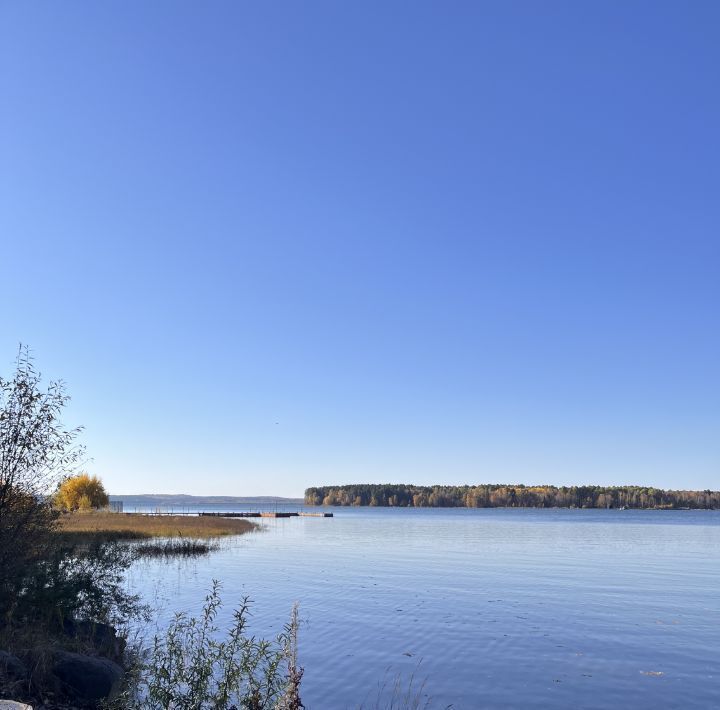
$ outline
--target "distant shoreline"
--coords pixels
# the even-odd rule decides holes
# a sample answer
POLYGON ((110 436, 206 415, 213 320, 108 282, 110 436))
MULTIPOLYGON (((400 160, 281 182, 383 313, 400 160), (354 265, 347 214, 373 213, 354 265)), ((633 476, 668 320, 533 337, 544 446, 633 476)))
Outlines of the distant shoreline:
POLYGON ((591 509, 720 510, 720 492, 708 490, 700 491, 667 490, 650 487, 634 486, 581 486, 559 487, 546 485, 532 486, 505 484, 486 484, 458 486, 421 486, 401 484, 352 484, 348 485, 314 487, 305 490, 305 505, 334 506, 466 508, 546 508, 591 509))

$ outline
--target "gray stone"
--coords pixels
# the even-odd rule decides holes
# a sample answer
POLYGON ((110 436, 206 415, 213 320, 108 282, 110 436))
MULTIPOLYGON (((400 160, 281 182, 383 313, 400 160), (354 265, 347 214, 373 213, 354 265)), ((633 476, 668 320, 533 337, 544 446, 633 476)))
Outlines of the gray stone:
POLYGON ((32 706, 20 702, 9 700, 0 700, 0 710, 33 710, 32 706))
POLYGON ((110 696, 123 676, 123 670, 118 664, 106 658, 62 651, 57 651, 54 656, 54 662, 52 668, 53 675, 61 681, 62 690, 67 696, 82 701, 96 701, 110 696))

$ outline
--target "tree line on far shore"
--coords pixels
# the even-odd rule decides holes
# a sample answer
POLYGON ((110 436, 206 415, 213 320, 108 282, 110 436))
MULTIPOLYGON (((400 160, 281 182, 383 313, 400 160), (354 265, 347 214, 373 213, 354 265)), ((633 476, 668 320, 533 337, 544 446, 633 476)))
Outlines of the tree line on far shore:
POLYGON ((422 486, 399 484, 352 484, 337 486, 312 487, 305 490, 305 505, 316 505, 414 507, 455 507, 488 508, 500 507, 565 508, 620 508, 651 509, 720 509, 720 491, 665 490, 651 487, 631 486, 581 486, 559 487, 548 485, 533 486, 498 484, 451 486, 422 486))

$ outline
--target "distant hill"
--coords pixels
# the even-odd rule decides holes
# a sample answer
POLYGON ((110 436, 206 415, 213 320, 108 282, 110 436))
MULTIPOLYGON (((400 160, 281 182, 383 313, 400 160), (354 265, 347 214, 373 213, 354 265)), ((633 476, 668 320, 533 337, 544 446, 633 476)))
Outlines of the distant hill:
POLYGON ((198 508, 202 507, 215 508, 226 506, 230 508, 236 508, 242 506, 250 506, 254 508, 270 507, 277 505, 303 505, 303 499, 272 496, 241 497, 235 496, 196 496, 184 494, 131 494, 129 495, 110 495, 111 501, 122 501, 125 509, 136 507, 179 507, 198 508))

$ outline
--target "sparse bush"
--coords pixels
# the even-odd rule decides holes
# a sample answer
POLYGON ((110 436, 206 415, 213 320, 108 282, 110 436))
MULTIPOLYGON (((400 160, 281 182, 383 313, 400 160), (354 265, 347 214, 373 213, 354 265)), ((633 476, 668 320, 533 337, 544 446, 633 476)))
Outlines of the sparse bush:
POLYGON ((124 592, 123 576, 132 559, 130 550, 106 541, 87 542, 68 539, 57 533, 57 515, 50 503, 50 495, 64 475, 79 465, 84 455, 84 449, 75 443, 79 429, 68 430, 62 425, 61 414, 68 401, 62 383, 50 382, 46 389, 41 388, 41 376, 36 372, 28 348, 21 348, 16 363, 16 372, 10 380, 0 378, 0 637, 17 638, 24 633, 52 635, 69 618, 80 618, 95 622, 119 623, 142 611, 137 598, 124 592))
POLYGON ((218 628, 214 622, 221 605, 219 582, 214 581, 200 617, 191 618, 183 614, 177 614, 163 637, 156 636, 151 648, 141 656, 136 672, 135 683, 118 702, 117 707, 151 710, 227 710, 231 708, 251 710, 300 710, 303 706, 298 692, 303 669, 297 667, 297 612, 294 608, 290 621, 274 642, 245 636, 249 604, 247 597, 233 615, 233 623, 223 640, 218 640, 218 628))
POLYGON ((0 378, 0 626, 10 621, 24 590, 44 559, 50 544, 56 516, 48 502, 48 495, 61 477, 81 461, 84 449, 74 444, 79 429, 68 430, 63 427, 60 417, 68 399, 61 382, 50 382, 46 390, 41 389, 41 376, 36 372, 28 348, 21 348, 16 361, 16 371, 11 379, 0 378))

